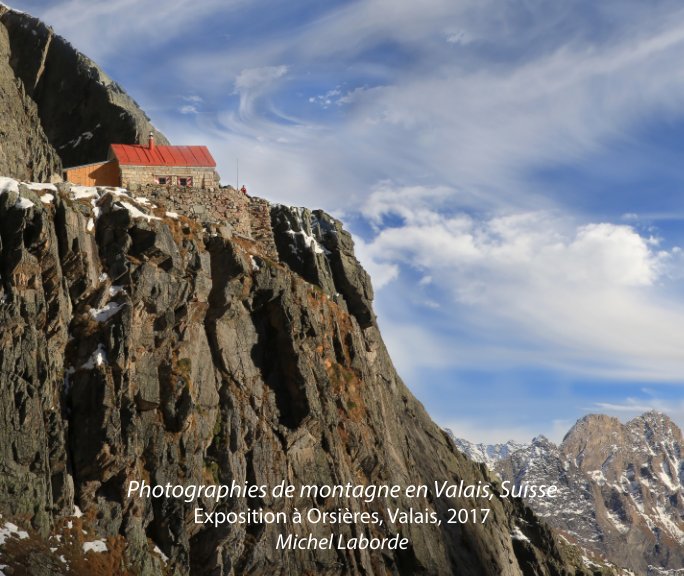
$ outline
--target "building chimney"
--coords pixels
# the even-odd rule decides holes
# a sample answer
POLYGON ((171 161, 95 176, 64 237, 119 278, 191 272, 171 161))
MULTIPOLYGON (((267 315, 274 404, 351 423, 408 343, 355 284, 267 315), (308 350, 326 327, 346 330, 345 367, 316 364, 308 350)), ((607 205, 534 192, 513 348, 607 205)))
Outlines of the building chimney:
POLYGON ((150 131, 149 136, 149 148, 150 150, 154 150, 155 146, 154 135, 152 131, 150 131))

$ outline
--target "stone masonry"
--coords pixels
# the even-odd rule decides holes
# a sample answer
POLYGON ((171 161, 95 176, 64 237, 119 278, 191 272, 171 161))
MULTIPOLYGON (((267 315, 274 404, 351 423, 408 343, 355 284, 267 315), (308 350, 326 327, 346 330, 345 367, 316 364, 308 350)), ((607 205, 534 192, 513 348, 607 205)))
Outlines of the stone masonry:
POLYGON ((178 177, 192 178, 192 189, 199 189, 214 190, 219 188, 219 178, 217 173, 213 168, 197 167, 183 167, 133 166, 121 165, 121 185, 126 188, 134 190, 140 187, 148 185, 152 182, 155 182, 157 177, 170 177, 175 185, 178 181, 178 177))
POLYGON ((211 191, 194 188, 190 189, 175 187, 164 188, 156 186, 148 186, 140 189, 138 193, 149 198, 167 211, 196 219, 203 223, 214 227, 223 235, 234 235, 254 243, 254 247, 264 256, 276 262, 279 260, 271 223, 270 208, 269 202, 261 198, 251 197, 228 186, 211 191))

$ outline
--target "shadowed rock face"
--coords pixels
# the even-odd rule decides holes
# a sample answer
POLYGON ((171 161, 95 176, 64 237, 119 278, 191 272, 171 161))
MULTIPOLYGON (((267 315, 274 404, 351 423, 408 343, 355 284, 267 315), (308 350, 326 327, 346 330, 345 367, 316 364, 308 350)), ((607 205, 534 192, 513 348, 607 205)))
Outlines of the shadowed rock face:
MULTIPOLYGON (((45 181, 54 173, 59 173, 61 164, 58 156, 48 140, 41 125, 36 104, 25 92, 22 82, 17 82, 14 72, 9 63, 11 53, 9 36, 6 29, 0 24, 0 173, 26 180, 36 179, 45 181)), ((4 10, 0 6, 0 13, 4 10)))
MULTIPOLYGON (((373 318, 369 278, 353 256, 353 243, 339 222, 324 214, 273 206, 273 221, 299 222, 310 239, 301 244, 293 227, 274 232, 281 263, 263 257, 245 238, 206 233, 195 220, 139 217, 124 202, 146 212, 145 204, 104 190, 80 201, 63 185, 51 204, 43 204, 35 193, 20 187, 21 199, 14 191, 0 195, 0 513, 28 534, 0 546, 0 563, 24 568, 32 575, 67 573, 56 555, 64 555, 75 573, 132 574, 224 575, 259 574, 470 575, 474 576, 587 574, 572 551, 561 549, 549 532, 520 501, 493 499, 487 524, 391 525, 385 507, 408 506, 408 501, 367 503, 342 498, 322 500, 232 499, 222 503, 128 497, 128 481, 143 479, 152 484, 278 484, 433 484, 434 480, 471 484, 489 481, 483 467, 467 461, 433 422, 396 374, 373 318), (200 525, 193 523, 193 509, 236 511, 262 507, 274 510, 306 509, 315 505, 325 510, 343 509, 377 511, 385 520, 384 525, 200 525), (408 551, 279 551, 274 544, 280 532, 389 536, 400 532, 412 542, 408 551), (107 553, 82 555, 74 544, 86 540, 107 542, 107 553), (307 267, 290 265, 284 255, 298 250, 307 267), (77 504, 84 517, 68 519, 77 504), (65 536, 59 543, 48 539, 58 533, 65 536)), ((446 513, 447 508, 480 506, 474 499, 427 498, 412 501, 412 507, 446 513)))
POLYGON ((0 109, 5 126, 0 126, 0 174, 27 180, 45 181, 53 174, 60 174, 62 166, 71 166, 104 160, 110 143, 133 143, 146 142, 149 131, 155 131, 157 143, 168 144, 164 136, 156 131, 143 111, 116 83, 112 81, 89 59, 37 19, 25 14, 12 11, 0 5, 0 109))

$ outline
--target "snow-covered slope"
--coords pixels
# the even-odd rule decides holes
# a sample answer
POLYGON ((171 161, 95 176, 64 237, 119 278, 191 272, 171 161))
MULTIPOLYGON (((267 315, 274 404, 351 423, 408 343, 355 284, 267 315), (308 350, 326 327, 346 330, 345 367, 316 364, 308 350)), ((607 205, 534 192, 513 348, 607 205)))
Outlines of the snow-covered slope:
POLYGON ((557 498, 530 499, 528 503, 536 513, 573 542, 639 574, 684 576, 684 506, 683 491, 684 469, 682 432, 666 415, 656 412, 648 412, 624 425, 617 418, 601 415, 589 415, 579 420, 568 433, 558 447, 543 436, 501 458, 495 456, 504 452, 504 447, 484 447, 456 439, 456 445, 473 459, 484 462, 503 479, 517 484, 556 484, 559 488, 557 498))
POLYGON ((528 446, 511 440, 503 444, 492 444, 474 443, 467 440, 455 437, 452 431, 447 428, 447 432, 453 440, 457 448, 475 462, 480 462, 486 464, 488 468, 492 469, 497 462, 509 456, 513 453, 528 446))

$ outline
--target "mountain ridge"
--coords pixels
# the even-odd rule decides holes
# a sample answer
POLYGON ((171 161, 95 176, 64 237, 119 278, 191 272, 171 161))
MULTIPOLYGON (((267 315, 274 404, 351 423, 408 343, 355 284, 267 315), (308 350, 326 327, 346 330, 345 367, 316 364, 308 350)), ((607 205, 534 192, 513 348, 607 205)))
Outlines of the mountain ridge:
MULTIPOLYGON (((642 574, 662 575, 684 573, 684 507, 682 497, 684 470, 682 433, 675 423, 663 413, 652 410, 623 423, 614 417, 591 413, 578 420, 558 445, 538 437, 530 444, 489 464, 490 468, 501 477, 518 485, 524 482, 558 483, 561 487, 559 499, 528 502, 542 518, 572 541, 642 574)), ((469 443, 456 440, 456 446, 468 453, 469 443)), ((479 458, 481 453, 475 449, 468 456, 479 458)))
POLYGON ((168 144, 167 138, 155 128, 147 116, 116 82, 112 81, 91 59, 74 49, 71 44, 38 19, 0 4, 0 111, 7 125, 2 129, 3 140, 0 150, 0 174, 28 181, 54 181, 60 178, 63 167, 85 164, 105 160, 110 143, 134 144, 145 141, 152 131, 160 144, 168 144))

